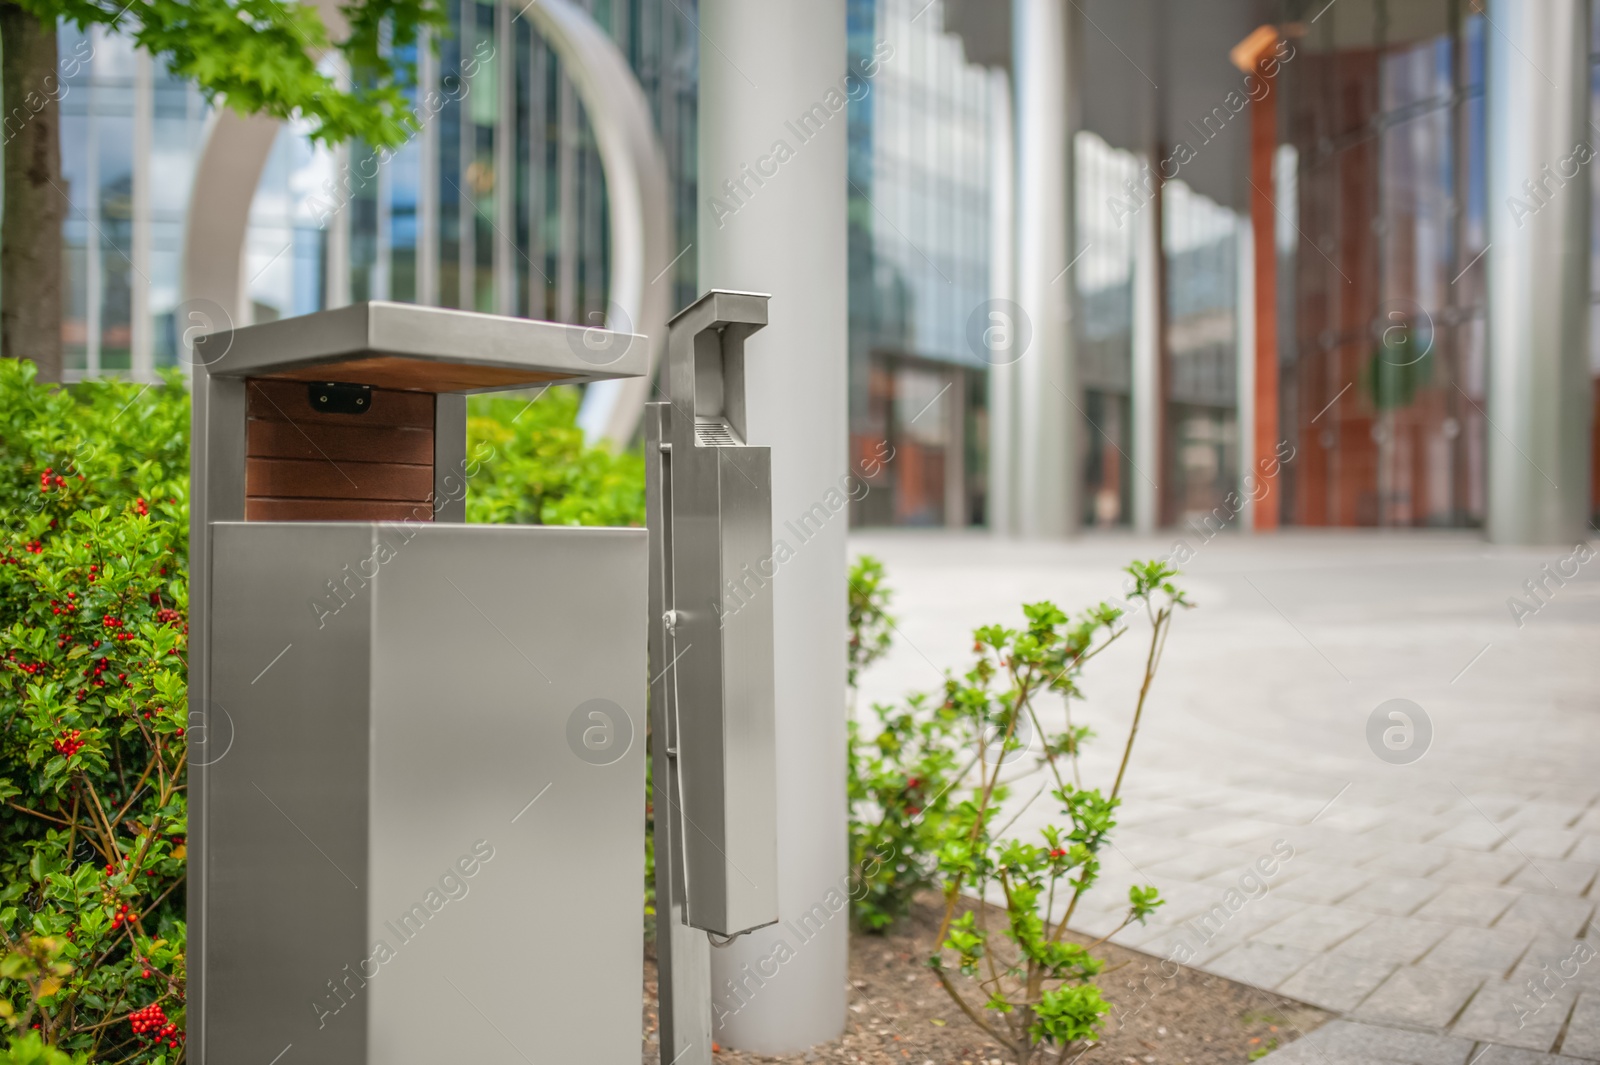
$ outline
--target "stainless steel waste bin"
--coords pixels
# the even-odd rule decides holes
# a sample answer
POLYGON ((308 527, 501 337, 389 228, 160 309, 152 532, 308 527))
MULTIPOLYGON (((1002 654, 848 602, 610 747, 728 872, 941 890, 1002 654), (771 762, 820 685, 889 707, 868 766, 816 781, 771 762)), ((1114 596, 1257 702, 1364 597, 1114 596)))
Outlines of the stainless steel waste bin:
POLYGON ((371 303, 202 337, 195 346, 192 522, 189 977, 189 1052, 200 1065, 435 1065, 442 1061, 634 1063, 639 1051, 645 738, 647 557, 645 530, 462 525, 466 484, 479 457, 466 455, 464 392, 640 375, 647 367, 645 339, 564 326, 394 304, 371 303))

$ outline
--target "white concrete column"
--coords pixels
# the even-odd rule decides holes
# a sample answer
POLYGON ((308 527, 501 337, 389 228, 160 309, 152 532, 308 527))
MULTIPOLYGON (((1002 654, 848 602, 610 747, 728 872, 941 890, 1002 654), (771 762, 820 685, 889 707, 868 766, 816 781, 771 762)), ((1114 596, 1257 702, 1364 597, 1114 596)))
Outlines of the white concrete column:
POLYGON ((1236 236, 1237 259, 1236 322, 1236 372, 1238 463, 1237 467, 1238 493, 1241 505, 1237 521, 1240 530, 1253 530, 1253 506, 1247 485, 1253 486, 1259 478, 1256 470, 1252 444, 1255 433, 1255 301, 1253 228, 1248 215, 1240 213, 1236 236))
MULTIPOLYGON (((441 183, 439 179, 440 131, 434 115, 427 113, 419 137, 418 166, 418 204, 415 276, 415 297, 417 304, 436 307, 440 303, 439 290, 440 219, 439 204, 441 183)), ((417 49, 419 95, 425 100, 439 89, 439 61, 434 49, 436 41, 432 31, 424 31, 420 36, 417 49)))
MULTIPOLYGON (((1158 175, 1152 175, 1150 199, 1132 215, 1134 245, 1131 350, 1132 469, 1130 473, 1134 530, 1142 534, 1152 533, 1160 523, 1160 485, 1165 472, 1161 451, 1161 420, 1163 416, 1161 360, 1163 347, 1161 333, 1165 317, 1162 311, 1160 277, 1163 250, 1161 238, 1161 187, 1158 175)), ((1152 163, 1149 157, 1140 157, 1141 166, 1148 170, 1152 163)))
POLYGON ((154 97, 153 60, 147 51, 138 48, 135 52, 135 71, 133 97, 132 235, 131 256, 134 273, 130 281, 131 297, 131 378, 137 381, 155 381, 153 359, 153 325, 151 313, 151 268, 152 220, 150 187, 153 149, 154 97))
POLYGON ((1015 0, 1012 7, 1017 149, 1017 302, 1032 321, 1032 347, 1017 365, 1019 452, 1017 487, 1019 533, 1029 537, 1062 537, 1077 527, 1081 476, 1082 405, 1072 351, 1072 280, 1067 271, 1073 255, 1072 126, 1070 0, 1015 0))
POLYGON ((848 905, 833 906, 848 891, 845 774, 846 501, 841 489, 847 471, 846 28, 844 0, 702 0, 700 7, 699 175, 698 246, 700 286, 770 292, 769 325, 748 341, 745 360, 751 442, 772 447, 774 535, 793 551, 774 578, 779 903, 782 922, 712 951, 713 1038, 724 1045, 770 1054, 798 1051, 841 1034, 846 1010, 848 905), (803 540, 787 525, 819 504, 831 517, 803 540), (794 920, 817 907, 828 916, 818 933, 801 935, 794 920), (769 978, 780 939, 791 954, 769 978))
POLYGON ((1496 543, 1571 543, 1588 526, 1591 393, 1588 360, 1590 201, 1591 134, 1589 120, 1589 6, 1586 0, 1489 0, 1495 33, 1486 35, 1488 238, 1488 534, 1496 543))
MULTIPOLYGON (((989 71, 990 148, 990 309, 1010 316, 1010 339, 1015 343, 1018 324, 1014 319, 1015 283, 1015 145, 1010 77, 1003 68, 989 71)), ((1015 359, 1026 355, 1011 344, 993 348, 986 342, 980 346, 989 361, 987 403, 989 436, 986 517, 991 533, 1008 537, 1016 533, 1016 500, 1015 489, 1017 446, 1015 359)), ((990 318, 980 324, 988 330, 990 318)))

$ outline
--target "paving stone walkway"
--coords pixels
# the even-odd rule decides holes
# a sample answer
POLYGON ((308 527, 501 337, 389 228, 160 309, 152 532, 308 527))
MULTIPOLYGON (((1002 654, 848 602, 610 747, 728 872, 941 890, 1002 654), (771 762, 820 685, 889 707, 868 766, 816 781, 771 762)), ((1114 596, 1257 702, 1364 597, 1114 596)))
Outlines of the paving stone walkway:
MULTIPOLYGON (((1123 930, 1115 940, 1345 1015, 1270 1061, 1407 1062, 1423 1065, 1530 1065, 1600 1058, 1600 927, 1594 925, 1600 868, 1600 556, 1560 583, 1547 577, 1573 550, 1493 548, 1471 534, 1284 533, 1267 539, 1224 535, 1207 542, 1191 531, 1184 581, 1200 608, 1178 618, 1129 771, 1121 822, 1102 882, 1086 897, 1072 923, 1097 935, 1116 927, 1129 884, 1154 883, 1168 902, 1147 926, 1123 930), (1513 616, 1512 596, 1537 612, 1513 616)), ((965 666, 977 624, 1020 621, 1019 603, 1047 598, 1072 611, 1119 591, 1118 568, 1130 558, 1167 554, 1175 539, 1088 536, 1069 544, 1004 543, 981 536, 888 532, 853 535, 851 552, 873 552, 887 563, 900 635, 894 652, 865 675, 860 705, 937 687, 942 668, 965 666)), ((1085 782, 1108 788, 1129 722, 1145 650, 1138 627, 1090 668, 1074 717, 1098 733, 1083 765, 1085 782)), ((1014 831, 1024 833, 1056 816, 1047 794, 1023 809, 1014 831)), ((1012 809, 1030 801, 1043 779, 1035 773, 1014 784, 1012 809)))

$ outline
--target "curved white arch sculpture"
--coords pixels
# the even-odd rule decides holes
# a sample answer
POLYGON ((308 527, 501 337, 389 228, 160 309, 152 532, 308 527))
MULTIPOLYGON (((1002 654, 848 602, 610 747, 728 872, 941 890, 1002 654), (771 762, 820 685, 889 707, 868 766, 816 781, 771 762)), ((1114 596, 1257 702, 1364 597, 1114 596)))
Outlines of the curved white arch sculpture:
POLYGON ((626 60, 609 36, 581 9, 566 0, 538 0, 522 10, 563 61, 589 116, 606 178, 611 229, 611 287, 607 329, 642 334, 650 340, 650 374, 642 378, 590 384, 578 419, 587 436, 625 445, 635 432, 666 342, 666 324, 670 315, 671 281, 664 276, 670 263, 671 211, 665 154, 656 133, 647 98, 626 60))
MULTIPOLYGON (((590 385, 578 418, 588 437, 624 445, 634 434, 665 344, 672 286, 664 275, 670 263, 671 208, 665 154, 655 131, 647 98, 619 48, 588 14, 567 0, 537 0, 520 11, 560 57, 589 116, 606 178, 610 225, 611 289, 606 328, 645 335, 650 339, 649 377, 590 385)), ((243 274, 243 249, 251 202, 281 122, 261 116, 244 117, 220 108, 211 121, 194 177, 184 242, 181 296, 188 307, 202 300, 216 304, 237 323, 249 322, 248 294, 243 274)), ((331 30, 340 23, 336 4, 323 0, 317 4, 331 30)))

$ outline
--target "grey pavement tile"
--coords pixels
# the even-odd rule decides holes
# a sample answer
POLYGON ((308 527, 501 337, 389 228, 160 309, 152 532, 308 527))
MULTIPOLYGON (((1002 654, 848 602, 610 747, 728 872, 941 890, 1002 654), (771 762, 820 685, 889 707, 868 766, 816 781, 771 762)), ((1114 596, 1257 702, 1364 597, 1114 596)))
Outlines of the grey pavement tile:
POLYGON ((1566 987, 1600 989, 1600 941, 1539 934, 1531 943, 1508 978, 1513 982, 1525 985, 1529 982, 1551 989, 1566 987))
POLYGON ((1168 929, 1138 946, 1141 951, 1193 967, 1201 967, 1219 955, 1232 948, 1235 944, 1214 939, 1209 941, 1187 926, 1168 929))
POLYGON ((1478 884, 1452 884, 1445 887, 1438 895, 1417 911, 1416 915, 1428 919, 1487 928, 1520 897, 1522 893, 1505 888, 1478 884))
POLYGON ((1536 795, 1537 800, 1568 805, 1586 811, 1595 807, 1600 800, 1600 789, 1592 785, 1577 784, 1569 781, 1548 784, 1540 788, 1536 795))
MULTIPOLYGON (((1159 878, 1154 881, 1165 903, 1156 911, 1155 918, 1163 923, 1175 923, 1208 909, 1216 903, 1219 893, 1217 887, 1211 883, 1195 883, 1167 878, 1159 878)), ((1126 890, 1117 893, 1116 904, 1126 908, 1126 890)), ((1108 897, 1106 906, 1111 909, 1111 901, 1108 897)))
POLYGON ((1395 815, 1392 811, 1354 803, 1347 797, 1317 819, 1317 823, 1346 834, 1361 835, 1378 826, 1394 820, 1395 815))
POLYGON ((1355 1007, 1397 968, 1394 963, 1330 954, 1318 954, 1296 973, 1276 988, 1277 992, 1334 1012, 1347 1012, 1355 1007))
POLYGON ((1298 912, 1288 916, 1251 937, 1260 942, 1294 947, 1314 951, 1325 951, 1362 929, 1374 919, 1372 915, 1340 907, 1311 904, 1304 904, 1298 912))
MULTIPOLYGON (((1273 836, 1282 835, 1283 825, 1248 818, 1224 818, 1205 828, 1192 832, 1186 837, 1187 841, 1218 847, 1248 849, 1262 839, 1270 840, 1273 836)), ((1270 844, 1265 851, 1270 852, 1270 844)))
POLYGON ((1584 991, 1579 994, 1574 1008, 1569 1017, 1559 1050, 1561 1054, 1579 1058, 1600 1059, 1600 991, 1584 991))
POLYGON ((1511 849, 1498 852, 1482 852, 1454 851, 1455 856, 1444 866, 1432 873, 1430 878, 1449 884, 1464 883, 1499 885, 1508 881, 1528 863, 1511 849))
POLYGON ((1558 1054, 1549 1054, 1531 1050, 1495 1045, 1482 1046, 1471 1061, 1471 1065, 1596 1065, 1588 1059, 1558 1054))
POLYGON ((1583 832, 1600 835, 1600 806, 1591 805, 1568 827, 1583 832))
POLYGON ((1187 808, 1174 805, 1168 802, 1139 800, 1126 802, 1117 815, 1118 827, 1126 829, 1137 829, 1143 830, 1165 823, 1175 818, 1192 816, 1193 812, 1187 808))
POLYGON ((1555 828, 1567 828, 1585 812, 1586 804, 1560 802, 1540 799, 1525 804, 1501 824, 1504 828, 1528 826, 1555 828))
POLYGON ((1249 857, 1242 858, 1234 852, 1190 844, 1184 852, 1164 861, 1143 866, 1144 873, 1159 880, 1169 878, 1182 881, 1199 882, 1216 873, 1228 869, 1238 867, 1249 861, 1249 857))
POLYGON ((1451 929, 1449 925, 1410 918, 1388 917, 1377 917, 1373 922, 1332 949, 1334 953, 1408 965, 1413 963, 1438 943, 1451 929))
POLYGON ((1339 906, 1371 912, 1405 917, 1415 912, 1441 892, 1441 885, 1425 879, 1385 876, 1378 876, 1362 888, 1340 901, 1339 906))
POLYGON ((1366 838, 1384 841, 1392 844, 1419 843, 1433 839, 1456 824, 1458 819, 1454 817, 1432 817, 1420 811, 1408 811, 1404 814, 1381 822, 1362 834, 1366 838))
POLYGON ((1247 942, 1234 947, 1208 962, 1204 967, 1208 971, 1250 986, 1268 990, 1275 988, 1316 956, 1312 951, 1257 942, 1247 942))
POLYGON ((1432 844, 1455 848, 1488 851, 1504 844, 1506 837, 1495 825, 1481 818, 1462 820, 1451 828, 1428 840, 1432 844))
POLYGON ((1577 861, 1594 862, 1600 862, 1600 827, 1591 828, 1586 826, 1583 834, 1568 855, 1569 859, 1577 861))
MULTIPOLYGON (((1372 874, 1356 869, 1304 859, 1305 865, 1297 866, 1299 873, 1294 879, 1273 889, 1276 894, 1286 898, 1321 904, 1331 904, 1352 894, 1372 879, 1372 874)), ((1300 863, 1303 859, 1296 857, 1295 862, 1300 863)))
POLYGON ((1184 844, 1179 841, 1153 834, 1134 831, 1122 831, 1115 840, 1115 851, 1138 866, 1146 866, 1175 856, 1183 852, 1184 844))
POLYGON ((1515 849, 1535 860, 1542 858, 1563 858, 1571 851, 1581 837, 1581 833, 1560 827, 1526 826, 1507 833, 1515 849))
POLYGON ((1454 858, 1456 853, 1448 848, 1422 843, 1410 843, 1393 846, 1384 850, 1366 864, 1365 869, 1399 876, 1426 877, 1442 868, 1454 858))
POLYGON ((1352 1016, 1356 1019, 1403 1024, 1438 1029, 1447 1027, 1486 979, 1482 974, 1450 972, 1402 966, 1357 1006, 1352 1016))
POLYGON ((1547 999, 1536 996, 1526 985, 1510 981, 1489 981, 1480 989, 1451 1030, 1452 1034, 1504 1045, 1543 1052, 1550 1051, 1576 997, 1576 991, 1570 989, 1556 992, 1547 999))
POLYGON ((1210 907, 1191 914, 1176 927, 1188 930, 1194 942, 1237 944, 1287 916, 1299 911, 1303 904, 1285 902, 1268 898, 1245 899, 1241 896, 1234 896, 1244 904, 1235 910, 1219 895, 1210 907))
POLYGON ((1526 864, 1511 881, 1509 886, 1527 891, 1578 896, 1585 894, 1595 881, 1600 868, 1593 861, 1579 861, 1551 858, 1539 858, 1532 864, 1526 864))
POLYGON ((1528 951, 1534 935, 1528 928, 1514 927, 1489 929, 1459 927, 1452 930, 1417 963, 1425 968, 1480 972, 1503 979, 1528 951))
POLYGON ((1348 1065, 1355 1062, 1379 1062, 1400 1065, 1465 1065, 1473 1051, 1473 1042, 1469 1039, 1412 1031, 1342 1019, 1331 1021, 1305 1037, 1262 1059, 1270 1065, 1348 1065))
POLYGON ((1594 904, 1591 900, 1552 895, 1523 894, 1496 920, 1495 927, 1522 925, 1558 935, 1575 937, 1582 934, 1594 914, 1594 904))
POLYGON ((1321 862, 1349 865, 1365 865, 1392 847, 1392 842, 1363 835, 1343 834, 1328 834, 1319 839, 1312 841, 1291 840, 1298 855, 1310 856, 1321 862))

